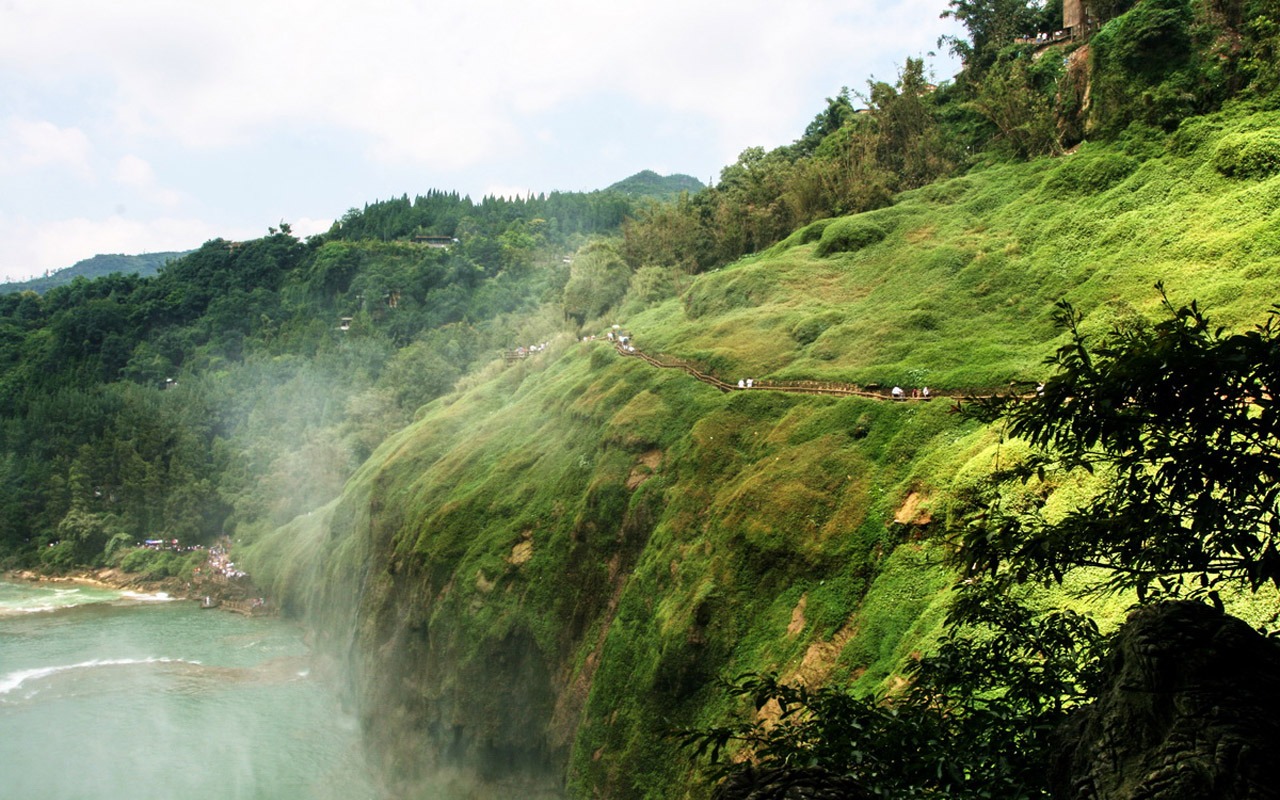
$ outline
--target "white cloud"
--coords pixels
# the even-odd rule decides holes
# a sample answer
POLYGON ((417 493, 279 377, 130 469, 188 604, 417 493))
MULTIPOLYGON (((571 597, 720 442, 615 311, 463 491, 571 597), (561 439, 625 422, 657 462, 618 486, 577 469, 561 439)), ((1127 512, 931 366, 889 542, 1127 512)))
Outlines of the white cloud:
POLYGON ((12 218, 0 215, 0 239, 14 244, 0 253, 0 279, 20 280, 63 268, 96 254, 160 252, 193 249, 213 237, 247 238, 260 234, 255 231, 229 231, 201 220, 170 218, 135 220, 114 216, 98 220, 79 217, 48 221, 33 221, 22 217, 12 218))
POLYGON ((331 219, 314 219, 306 217, 302 217, 292 220, 284 220, 289 223, 293 236, 302 239, 329 231, 335 221, 331 219))
POLYGON ((119 183, 136 188, 141 188, 153 186, 155 182, 155 177, 153 169, 147 161, 135 155, 129 154, 118 160, 115 172, 115 178, 119 183))
POLYGON ((117 161, 113 177, 119 184, 138 191, 144 199, 166 207, 178 206, 183 200, 182 193, 162 187, 158 183, 153 169, 147 160, 132 154, 127 154, 117 161))
POLYGON ((78 128, 62 128, 48 121, 37 121, 12 117, 6 121, 0 139, 0 170, 7 171, 53 167, 67 168, 82 178, 91 178, 90 156, 92 149, 88 136, 78 128))
POLYGON ((863 80, 856 63, 898 53, 906 42, 911 53, 931 46, 944 25, 936 19, 943 3, 906 0, 889 6, 870 0, 703 0, 615 0, 607 4, 592 0, 486 0, 430 5, 391 0, 364 3, 357 13, 347 1, 317 0, 304 6, 282 0, 227 0, 215 5, 124 0, 109 4, 13 0, 8 36, 0 35, 0 58, 15 67, 110 80, 116 120, 126 130, 173 137, 190 146, 207 147, 241 143, 270 126, 293 124, 333 125, 367 135, 372 156, 384 161, 409 160, 448 169, 471 165, 522 145, 524 118, 598 92, 623 94, 643 105, 697 115, 705 120, 708 135, 745 142, 772 142, 792 134, 791 117, 822 102, 801 87, 837 60, 849 63, 848 84, 863 80))

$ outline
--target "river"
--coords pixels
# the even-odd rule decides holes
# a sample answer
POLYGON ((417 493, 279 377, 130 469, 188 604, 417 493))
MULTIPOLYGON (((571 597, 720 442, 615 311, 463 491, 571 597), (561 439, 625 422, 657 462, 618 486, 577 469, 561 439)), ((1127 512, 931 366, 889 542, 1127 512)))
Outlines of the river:
POLYGON ((196 603, 73 584, 0 582, 0 794, 11 800, 202 800, 357 800, 378 797, 364 764, 355 717, 342 709, 331 685, 315 677, 299 627, 281 620, 200 609, 196 603))

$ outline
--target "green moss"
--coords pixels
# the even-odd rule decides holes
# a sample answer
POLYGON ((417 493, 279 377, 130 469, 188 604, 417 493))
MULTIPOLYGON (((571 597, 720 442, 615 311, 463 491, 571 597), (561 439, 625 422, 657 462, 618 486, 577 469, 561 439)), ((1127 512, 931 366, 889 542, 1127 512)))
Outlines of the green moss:
POLYGON ((855 685, 867 691, 884 688, 885 681, 902 670, 907 660, 920 654, 930 643, 929 634, 935 635, 940 629, 945 606, 945 595, 954 580, 953 575, 941 566, 941 551, 928 546, 906 544, 895 549, 870 587, 853 623, 859 633, 841 652, 840 663, 856 681, 855 685))
MULTIPOLYGON (((456 693, 479 708, 508 689, 493 653, 500 642, 529 641, 559 703, 546 713, 568 765, 570 792, 611 797, 689 797, 693 769, 664 734, 674 725, 723 723, 739 710, 714 689, 715 676, 798 668, 808 654, 815 673, 869 692, 890 689, 903 665, 937 636, 950 579, 933 532, 975 510, 990 492, 992 470, 1026 457, 1026 448, 948 413, 952 399, 907 403, 758 391, 724 393, 677 370, 659 370, 590 341, 514 367, 496 364, 421 411, 416 422, 381 446, 334 504, 262 538, 245 558, 292 610, 308 610, 332 629, 332 649, 346 658, 397 654, 405 709, 456 693), (924 499, 931 523, 893 521, 911 494, 924 499)), ((1217 322, 1232 327, 1254 324, 1280 290, 1280 236, 1271 218, 1280 198, 1277 178, 1237 179, 1219 169, 1220 142, 1261 135, 1276 119, 1268 114, 1231 110, 1184 125, 1165 141, 1137 131, 1127 146, 1089 145, 1072 157, 985 166, 960 179, 908 193, 878 212, 812 224, 772 251, 693 279, 680 295, 622 321, 643 350, 683 359, 734 383, 740 378, 932 387, 936 392, 981 393, 1044 377, 1044 359, 1063 339, 1050 320, 1055 301, 1066 298, 1085 314, 1085 330, 1094 335, 1147 314, 1161 301, 1151 285, 1162 279, 1178 303, 1200 298, 1217 322)), ((1087 497, 1089 484, 1029 482, 1012 502, 1046 499, 1045 513, 1058 514, 1087 497)), ((1079 598, 1089 576, 1072 576, 1043 599, 1093 605, 1112 619, 1123 616, 1126 598, 1079 598)))
POLYGON ((1045 179, 1045 191, 1056 194, 1077 195, 1096 195, 1106 191, 1132 173, 1139 166, 1137 160, 1123 154, 1104 150, 1084 152, 1063 159, 1063 163, 1045 179))
POLYGON ((838 219, 825 227, 822 233, 817 248, 817 254, 824 257, 842 253, 852 253, 879 242, 887 236, 887 231, 882 225, 859 216, 838 219))
POLYGON ((1280 171, 1280 132, 1272 129, 1229 134, 1221 139, 1214 154, 1213 165, 1221 173, 1229 177, 1243 179, 1260 179, 1269 177, 1280 171))

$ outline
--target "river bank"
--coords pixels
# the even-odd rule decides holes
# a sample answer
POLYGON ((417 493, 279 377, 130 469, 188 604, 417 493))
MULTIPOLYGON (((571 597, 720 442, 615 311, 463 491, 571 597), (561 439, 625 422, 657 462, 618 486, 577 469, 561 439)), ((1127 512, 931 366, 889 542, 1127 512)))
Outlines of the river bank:
POLYGON ((3 579, 12 582, 68 584, 82 585, 111 590, 149 595, 159 595, 178 600, 194 600, 205 606, 252 616, 275 615, 276 609, 246 576, 234 579, 206 571, 191 576, 150 579, 141 573, 131 573, 115 568, 106 567, 97 569, 86 569, 60 574, 47 574, 28 569, 9 570, 3 573, 3 579))

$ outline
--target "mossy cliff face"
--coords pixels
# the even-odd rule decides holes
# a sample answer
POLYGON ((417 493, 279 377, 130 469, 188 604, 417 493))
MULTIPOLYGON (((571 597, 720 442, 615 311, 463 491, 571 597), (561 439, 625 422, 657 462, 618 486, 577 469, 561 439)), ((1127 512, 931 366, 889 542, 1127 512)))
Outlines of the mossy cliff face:
MULTIPOLYGON (((750 390, 725 394, 684 374, 619 356, 606 343, 563 341, 515 366, 497 363, 420 412, 418 422, 387 441, 350 482, 340 499, 259 541, 245 560, 288 610, 308 618, 320 648, 346 665, 371 749, 401 796, 557 794, 619 798, 700 796, 706 793, 666 732, 749 714, 715 687, 717 676, 776 669, 785 679, 877 689, 937 632, 948 578, 924 529, 983 497, 990 471, 1026 452, 948 413, 950 402, 895 403, 750 390)), ((738 378, 876 383, 980 391, 1043 378, 1043 360, 1061 341, 1050 320, 1057 299, 1073 301, 1091 334, 1136 321, 1160 301, 1151 285, 1163 279, 1177 303, 1198 297, 1217 322, 1236 329, 1257 322, 1280 289, 1280 230, 1274 218, 1280 175, 1229 172, 1223 137, 1248 137, 1280 121, 1276 111, 1189 120, 1171 137, 1086 147, 1072 157, 976 169, 962 178, 918 190, 862 220, 881 231, 854 249, 817 247, 830 224, 799 232, 770 251, 696 279, 680 296, 631 316, 628 327, 641 349, 683 358, 735 385, 738 378)), ((1069 486, 1044 488, 1047 513, 1080 500, 1069 486)))
POLYGON ((332 507, 297 521, 257 547, 254 561, 289 608, 307 615, 323 650, 345 662, 373 755, 401 794, 441 792, 469 785, 498 797, 517 783, 522 793, 678 796, 692 785, 691 766, 665 734, 673 727, 723 718, 725 700, 712 684, 717 675, 771 668, 813 679, 835 674, 882 681, 904 655, 910 632, 946 582, 917 542, 919 509, 897 523, 892 517, 913 485, 912 466, 931 440, 959 434, 944 402, 912 405, 760 393, 723 394, 684 375, 621 358, 603 343, 571 343, 425 409, 419 422, 384 445, 332 507), (874 586, 880 610, 860 622, 852 613, 874 586), (831 638, 848 645, 858 624, 865 629, 844 660, 831 638))

